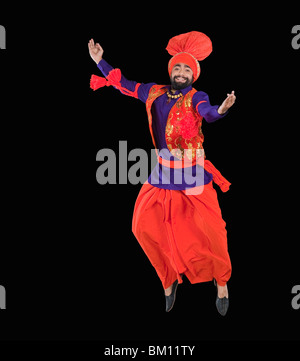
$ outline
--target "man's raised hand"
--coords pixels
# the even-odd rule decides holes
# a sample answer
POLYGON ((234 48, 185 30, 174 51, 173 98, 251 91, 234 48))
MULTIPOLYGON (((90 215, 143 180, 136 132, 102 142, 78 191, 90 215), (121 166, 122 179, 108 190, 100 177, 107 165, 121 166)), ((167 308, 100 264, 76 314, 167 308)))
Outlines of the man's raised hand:
POLYGON ((227 94, 227 98, 226 98, 218 109, 218 113, 220 114, 224 114, 235 102, 236 98, 234 90, 233 92, 232 90, 231 94, 227 94))
POLYGON ((104 51, 102 47, 101 47, 99 43, 97 43, 95 44, 93 39, 91 39, 88 44, 89 52, 91 57, 96 63, 97 65, 102 59, 102 58, 104 51))

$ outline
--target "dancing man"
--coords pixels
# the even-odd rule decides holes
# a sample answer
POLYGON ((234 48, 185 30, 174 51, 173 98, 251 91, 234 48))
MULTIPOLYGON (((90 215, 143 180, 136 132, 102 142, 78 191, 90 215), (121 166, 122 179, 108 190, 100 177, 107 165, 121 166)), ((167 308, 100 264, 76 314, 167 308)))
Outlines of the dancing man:
POLYGON ((216 306, 219 313, 224 316, 228 310, 229 302, 227 283, 231 275, 231 261, 228 253, 226 224, 222 218, 216 192, 213 186, 214 181, 225 193, 229 188, 230 184, 205 156, 203 145, 204 138, 201 127, 203 117, 209 124, 224 117, 237 98, 232 90, 220 106, 211 106, 207 93, 193 89, 192 85, 200 75, 200 61, 206 58, 212 51, 211 39, 201 32, 193 31, 171 38, 166 49, 171 56, 168 66, 171 85, 159 85, 155 83, 145 84, 127 80, 119 69, 114 69, 103 58, 103 48, 91 38, 88 44, 90 55, 106 78, 93 75, 91 79, 91 88, 95 90, 101 87, 111 85, 126 95, 137 98, 146 104, 150 132, 157 155, 158 161, 147 181, 143 184, 135 204, 132 225, 132 231, 157 273, 164 289, 167 313, 174 305, 177 287, 182 282, 182 275, 186 276, 192 284, 201 282, 214 281, 217 288, 216 306))

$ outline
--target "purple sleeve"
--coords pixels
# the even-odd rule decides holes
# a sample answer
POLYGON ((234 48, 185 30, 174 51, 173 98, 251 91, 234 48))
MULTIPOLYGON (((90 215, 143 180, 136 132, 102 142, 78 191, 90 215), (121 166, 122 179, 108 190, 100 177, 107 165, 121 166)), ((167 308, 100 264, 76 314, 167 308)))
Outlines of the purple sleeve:
POLYGON ((103 58, 97 65, 97 66, 104 76, 107 77, 110 71, 114 69, 111 65, 109 65, 103 58))
MULTIPOLYGON (((145 84, 141 83, 138 88, 138 99, 145 103, 148 97, 148 96, 150 89, 155 83, 149 83, 145 84)), ((114 69, 111 65, 109 65, 103 58, 97 65, 99 69, 105 77, 107 77, 110 71, 114 69)), ((121 84, 122 86, 130 91, 134 92, 137 84, 139 84, 137 82, 128 80, 122 75, 121 80, 121 84)))
POLYGON ((212 106, 210 103, 208 95, 205 92, 199 91, 198 92, 194 94, 193 99, 192 98, 193 105, 200 115, 209 123, 210 123, 222 118, 228 114, 228 112, 227 112, 223 114, 219 114, 218 111, 219 105, 212 106))

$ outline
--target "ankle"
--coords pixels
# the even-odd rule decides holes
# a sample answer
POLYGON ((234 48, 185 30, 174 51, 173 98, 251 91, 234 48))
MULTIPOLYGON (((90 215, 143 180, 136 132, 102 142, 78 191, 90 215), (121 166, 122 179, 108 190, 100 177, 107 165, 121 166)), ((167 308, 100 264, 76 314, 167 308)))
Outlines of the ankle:
POLYGON ((217 284, 218 293, 218 297, 220 298, 224 298, 224 297, 228 298, 228 290, 227 285, 223 286, 221 286, 217 284))
POLYGON ((174 285, 171 285, 171 286, 164 290, 165 294, 165 296, 170 296, 172 292, 172 286, 174 285))

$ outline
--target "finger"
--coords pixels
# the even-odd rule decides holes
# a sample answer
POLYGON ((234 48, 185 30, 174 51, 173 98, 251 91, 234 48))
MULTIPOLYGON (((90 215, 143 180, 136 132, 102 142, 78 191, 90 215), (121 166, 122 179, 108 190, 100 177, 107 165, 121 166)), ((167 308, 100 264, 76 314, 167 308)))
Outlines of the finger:
POLYGON ((94 47, 94 41, 95 40, 91 39, 91 46, 94 47))

